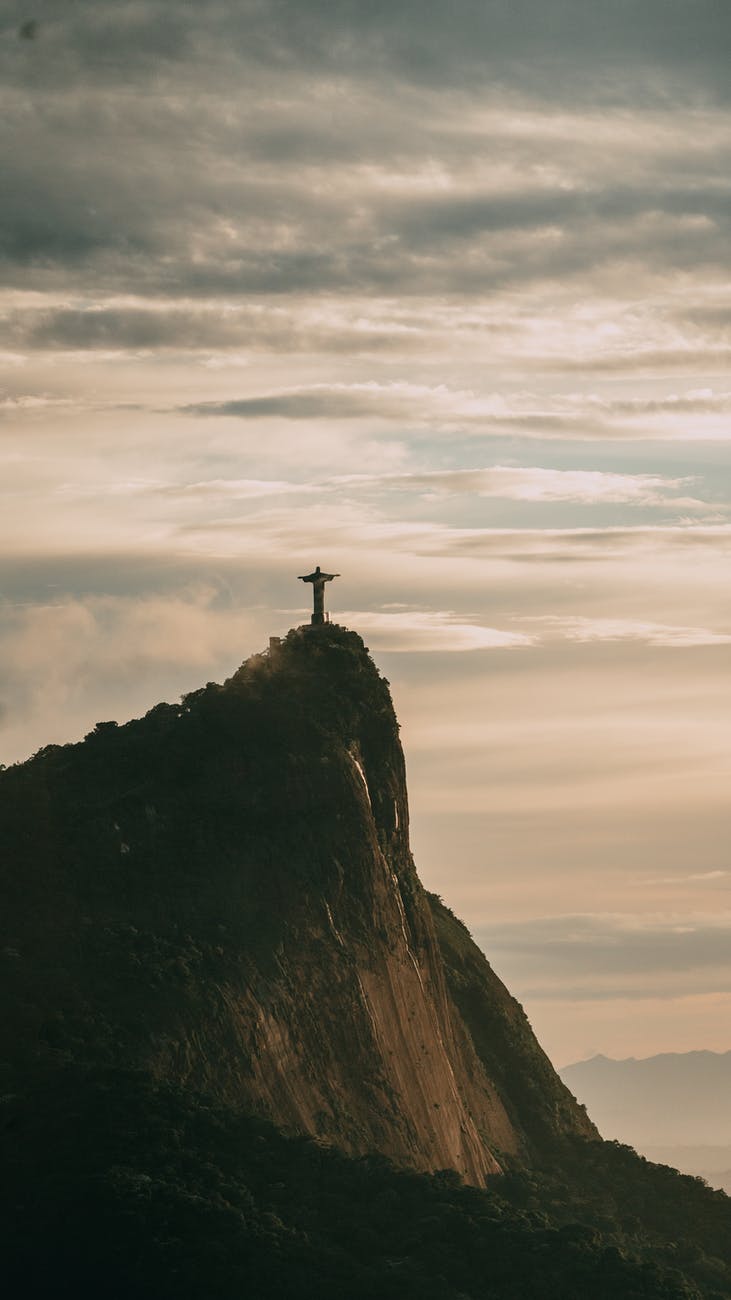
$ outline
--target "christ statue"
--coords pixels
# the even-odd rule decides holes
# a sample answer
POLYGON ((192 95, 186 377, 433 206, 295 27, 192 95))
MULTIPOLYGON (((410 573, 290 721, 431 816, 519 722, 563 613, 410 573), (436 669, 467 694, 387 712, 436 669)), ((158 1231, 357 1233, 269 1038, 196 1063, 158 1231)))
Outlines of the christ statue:
POLYGON ((324 604, 324 588, 326 583, 341 575, 323 573, 318 565, 314 571, 308 575, 299 575, 299 580, 313 584, 314 609, 310 623, 314 626, 324 625, 325 621, 324 604))

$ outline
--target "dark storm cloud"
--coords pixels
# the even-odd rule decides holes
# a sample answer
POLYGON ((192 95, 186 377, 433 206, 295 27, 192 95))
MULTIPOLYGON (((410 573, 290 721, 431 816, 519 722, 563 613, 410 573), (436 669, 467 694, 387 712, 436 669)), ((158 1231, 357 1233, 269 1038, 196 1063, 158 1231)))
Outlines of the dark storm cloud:
MULTIPOLYGON (((726 262, 731 224, 731 185, 717 182, 680 189, 656 184, 650 189, 621 186, 594 192, 558 189, 540 192, 533 189, 511 194, 471 194, 465 197, 425 198, 413 200, 399 209, 381 212, 382 230, 397 234, 407 255, 423 250, 432 253, 449 241, 468 243, 485 234, 551 229, 565 240, 551 248, 552 272, 583 270, 598 260, 629 256, 645 262, 673 260, 676 265, 699 265, 726 262), (692 218, 702 219, 694 226, 692 218)), ((539 247, 528 255, 532 264, 536 256, 547 260, 545 248, 539 247)), ((519 279, 520 267, 511 264, 510 275, 519 279)), ((509 247, 504 253, 512 261, 509 247)))
POLYGON ((158 154, 138 156, 129 172, 90 150, 70 153, 63 163, 49 158, 44 169, 8 168, 8 196, 0 216, 0 257, 8 263, 76 265, 84 261, 101 276, 122 279, 131 272, 137 290, 200 294, 234 292, 279 293, 321 289, 410 293, 456 291, 468 293, 538 278, 581 274, 601 263, 635 261, 655 269, 672 264, 679 269, 719 266, 726 257, 731 223, 728 187, 709 184, 688 189, 608 189, 602 193, 527 190, 513 194, 476 194, 435 199, 427 193, 396 204, 369 188, 368 178, 350 178, 341 192, 315 197, 307 174, 275 179, 241 172, 222 181, 209 158, 200 158, 199 187, 191 196, 186 166, 172 175, 157 170, 165 149, 161 139, 158 154), (545 231, 552 236, 526 245, 525 236, 545 231), (357 229, 353 227, 353 205, 358 209, 357 229))
MULTIPOLYGON (((165 236, 168 243, 176 242, 171 193, 167 200, 161 185, 151 174, 146 185, 148 166, 142 157, 127 168, 112 151, 131 144, 127 129, 104 130, 100 123, 97 141, 87 138, 91 123, 84 124, 74 115, 45 123, 17 107, 6 113, 0 132, 4 177, 4 192, 0 223, 0 263, 6 263, 6 273, 15 262, 25 276, 29 266, 38 265, 44 275, 50 266, 69 267, 77 273, 81 264, 99 265, 101 255, 115 254, 121 262, 160 251, 161 218, 166 209, 165 236)), ((154 164, 148 159, 150 173, 154 173, 154 164)))
POLYGON ((185 7, 172 0, 148 0, 144 6, 112 0, 77 0, 77 4, 61 6, 42 0, 35 6, 42 40, 18 42, 17 29, 27 17, 27 6, 12 2, 6 6, 5 33, 7 46, 32 47, 5 51, 9 66, 40 51, 52 74, 60 64, 105 76, 163 75, 194 55, 213 63, 217 57, 225 70, 229 58, 287 72, 296 69, 352 75, 394 75, 417 84, 501 83, 554 93, 557 76, 575 92, 582 86, 595 97, 616 98, 627 78, 644 69, 647 94, 664 90, 668 79, 692 84, 701 75, 707 92, 725 96, 728 91, 727 64, 731 19, 727 6, 713 0, 617 0, 611 5, 575 0, 457 0, 453 4, 424 6, 421 0, 339 0, 317 3, 312 0, 252 0, 234 5, 217 0, 185 7))
POLYGON ((705 217, 714 227, 729 228, 729 184, 716 181, 711 185, 682 188, 657 185, 645 190, 627 186, 607 191, 545 190, 527 189, 521 192, 502 194, 491 193, 413 201, 392 213, 388 224, 408 238, 411 245, 424 241, 428 246, 438 238, 466 239, 479 232, 542 227, 560 227, 587 221, 628 221, 654 213, 677 217, 705 217))
POLYGON ((13 39, 27 22, 28 4, 23 0, 7 0, 0 29, 3 62, 7 73, 24 78, 42 74, 46 84, 53 85, 82 70, 87 76, 96 72, 107 78, 115 73, 126 79, 140 74, 159 75, 161 64, 179 65, 193 50, 198 24, 190 21, 190 13, 172 0, 148 0, 142 5, 131 0, 79 0, 61 5, 49 0, 37 0, 33 7, 36 15, 33 50, 15 49, 13 39))
MULTIPOLYGON (((728 192, 717 178, 731 170, 727 141, 664 142, 661 161, 635 156, 631 130, 625 145, 608 144, 607 177, 597 186, 584 177, 545 179, 540 141, 464 123, 488 103, 512 104, 516 94, 544 95, 549 108, 576 112, 579 82, 589 104, 609 97, 631 110, 660 88, 677 103, 686 90, 695 106, 717 92, 730 11, 707 0, 666 0, 630 0, 603 6, 573 0, 459 1, 425 9, 421 3, 208 3, 197 6, 150 0, 144 5, 100 0, 61 6, 38 0, 38 39, 20 42, 16 32, 28 15, 23 4, 9 5, 0 54, 7 89, 2 124, 5 198, 0 217, 0 252, 8 282, 21 287, 60 288, 68 271, 76 289, 171 296, 343 292, 372 294, 479 293, 540 280, 580 277, 599 266, 640 264, 654 271, 718 267, 729 243, 728 192), (441 198, 436 184, 406 195, 375 183, 371 169, 390 166, 404 174, 444 158, 458 172, 484 155, 487 162, 517 167, 533 180, 520 189, 459 181, 441 198)), ((554 164, 597 167, 596 149, 568 134, 545 144, 554 164)), ((69 331, 95 341, 107 322, 68 317, 69 331)))
POLYGON ((368 177, 350 176, 338 192, 297 173, 276 178, 248 173, 245 166, 221 179, 212 159, 191 148, 171 173, 160 169, 166 146, 160 138, 157 152, 137 155, 127 171, 91 149, 70 151, 64 163, 49 157, 43 169, 7 168, 8 197, 0 216, 0 255, 10 279, 20 285, 35 266, 34 287, 47 286, 49 269, 74 268, 82 283, 151 294, 203 296, 210 294, 284 294, 322 291, 394 294, 453 293, 468 295, 538 280, 583 276, 604 265, 641 265, 645 273, 673 266, 677 270, 718 269, 725 261, 731 229, 729 193, 718 184, 668 190, 607 189, 602 193, 526 190, 522 193, 435 197, 426 193, 395 204, 369 185, 368 177), (197 171, 197 186, 190 192, 189 163, 197 171))

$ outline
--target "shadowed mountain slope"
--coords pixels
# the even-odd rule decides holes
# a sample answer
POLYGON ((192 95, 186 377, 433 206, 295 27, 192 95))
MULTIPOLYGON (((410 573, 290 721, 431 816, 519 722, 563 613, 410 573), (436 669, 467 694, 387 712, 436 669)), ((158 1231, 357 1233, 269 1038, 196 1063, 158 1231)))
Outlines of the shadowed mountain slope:
POLYGON ((51 1055, 143 1068, 248 1108, 288 1130, 325 1138, 354 1155, 376 1150, 417 1169, 453 1168, 475 1184, 552 1131, 592 1134, 592 1127, 540 1052, 520 1008, 509 998, 463 930, 449 943, 450 919, 438 910, 438 923, 449 948, 450 997, 429 906, 410 857, 404 761, 389 693, 357 634, 331 627, 312 634, 295 631, 273 652, 250 658, 224 686, 209 685, 177 706, 163 705, 124 727, 102 722, 82 744, 51 748, 0 777, 0 830, 4 845, 8 977, 18 982, 9 1009, 18 1065, 51 1055))
POLYGON ((0 886, 3 898, 0 1147, 0 1206, 13 1246, 7 1267, 18 1294, 175 1296, 211 1300, 253 1292, 259 1300, 332 1295, 539 1300, 621 1296, 674 1300, 731 1297, 731 1217, 727 1198, 602 1141, 537 1044, 525 1016, 453 913, 420 886, 410 853, 404 761, 389 692, 358 635, 330 625, 314 634, 296 629, 276 648, 251 658, 222 686, 210 685, 124 726, 100 722, 82 744, 50 747, 0 775, 0 886))

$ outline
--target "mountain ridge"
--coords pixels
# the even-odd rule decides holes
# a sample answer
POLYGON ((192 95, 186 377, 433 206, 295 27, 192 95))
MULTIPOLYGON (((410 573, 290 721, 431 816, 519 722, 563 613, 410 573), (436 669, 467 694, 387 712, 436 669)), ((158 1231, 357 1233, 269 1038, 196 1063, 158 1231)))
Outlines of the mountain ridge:
POLYGON ((719 1053, 708 1050, 696 1050, 685 1053, 658 1053, 649 1057, 616 1059, 598 1055, 558 1071, 562 1078, 595 1118, 605 1136, 632 1144, 648 1158, 670 1164, 690 1174, 702 1177, 713 1186, 731 1190, 731 1051, 719 1053))
MULTIPOLYGON (((8 915, 11 970, 56 965, 33 1013, 18 1025, 28 1064, 39 1050, 141 1065, 164 1077, 204 1088, 290 1130, 329 1140, 354 1155, 376 1150, 418 1170, 450 1167, 477 1184, 553 1132, 596 1133, 543 1056, 518 1005, 505 991, 491 1032, 516 1041, 487 1066, 448 986, 432 913, 410 857, 405 766, 390 694, 357 634, 330 625, 316 633, 294 630, 282 643, 247 660, 221 687, 213 684, 122 726, 101 722, 78 746, 50 747, 0 777, 1 831, 15 864, 12 883, 24 882, 8 915), (495 1074, 494 1062, 504 1055, 536 1061, 551 1103, 534 1115, 495 1074)), ((469 960, 473 980, 490 982, 494 1004, 499 984, 476 947, 469 960)), ((435 912, 445 935, 452 922, 435 912)), ((452 963, 452 986, 459 987, 460 974, 452 963)), ((461 935, 454 952, 472 944, 461 935)))
POLYGON ((48 747, 0 776, 0 886, 4 901, 0 947, 0 1208, 10 1244, 5 1266, 11 1293, 150 1300, 341 1300, 533 1300, 731 1300, 731 1203, 726 1196, 604 1140, 541 1051, 525 1015, 456 916, 418 881, 409 846, 405 766, 390 694, 357 634, 329 626, 316 634, 294 631, 278 646, 251 658, 223 685, 210 684, 123 726, 103 721, 78 745, 48 747))
POLYGON ((602 1053, 596 1053, 589 1057, 568 1063, 564 1066, 560 1067, 560 1071, 569 1070, 592 1063, 605 1062, 614 1065, 636 1064, 653 1061, 680 1060, 686 1060, 696 1058, 731 1058, 731 1049, 724 1052, 717 1052, 710 1049, 692 1049, 686 1052, 669 1052, 654 1053, 646 1057, 638 1057, 632 1056, 620 1058, 612 1057, 602 1053))

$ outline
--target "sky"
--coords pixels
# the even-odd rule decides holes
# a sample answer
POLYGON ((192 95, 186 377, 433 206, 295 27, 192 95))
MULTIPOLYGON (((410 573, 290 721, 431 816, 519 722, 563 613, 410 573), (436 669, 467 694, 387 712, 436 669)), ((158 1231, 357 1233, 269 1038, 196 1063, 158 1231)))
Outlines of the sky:
POLYGON ((98 719, 125 719, 235 670, 240 661, 307 617, 310 595, 295 578, 318 564, 343 575, 326 589, 333 619, 359 631, 391 684, 407 757, 414 852, 421 879, 465 919, 559 1066, 587 1056, 731 1048, 730 714, 731 370, 729 6, 722 0, 368 0, 34 0, 5 0, 0 16, 0 146, 4 196, 0 211, 0 760, 19 761, 43 745, 79 739, 98 719))

